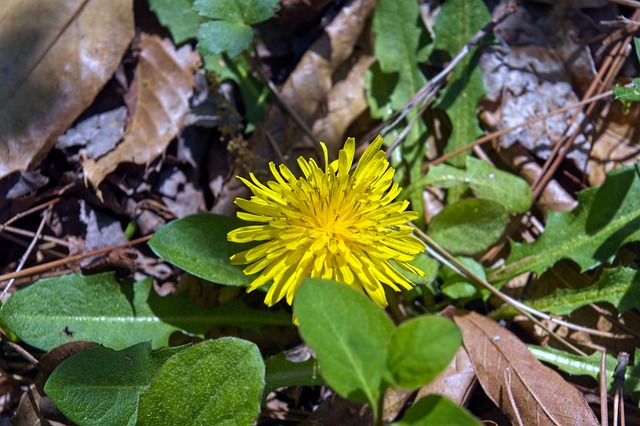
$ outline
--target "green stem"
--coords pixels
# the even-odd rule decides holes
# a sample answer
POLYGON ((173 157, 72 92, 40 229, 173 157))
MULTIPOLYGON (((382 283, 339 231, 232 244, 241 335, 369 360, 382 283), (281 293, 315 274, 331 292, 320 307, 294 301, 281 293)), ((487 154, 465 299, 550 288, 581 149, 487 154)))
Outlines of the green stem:
POLYGON ((375 413, 375 425, 378 426, 384 426, 384 400, 385 392, 381 392, 381 394, 378 399, 377 409, 377 413, 375 413))

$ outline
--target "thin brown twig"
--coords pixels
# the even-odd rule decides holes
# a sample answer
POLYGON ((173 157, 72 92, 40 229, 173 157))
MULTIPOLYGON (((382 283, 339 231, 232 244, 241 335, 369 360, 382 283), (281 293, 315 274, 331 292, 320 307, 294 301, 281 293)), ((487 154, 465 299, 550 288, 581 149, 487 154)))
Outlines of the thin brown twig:
POLYGON ((154 235, 152 234, 120 244, 80 254, 38 265, 19 271, 2 275, 0 275, 0 282, 6 281, 15 278, 21 278, 26 277, 46 271, 53 268, 65 265, 68 263, 75 262, 86 258, 107 253, 113 250, 133 246, 147 241, 154 235))
MULTIPOLYGON (((533 185, 533 200, 538 199, 560 165, 571 149, 580 132, 580 130, 585 124, 591 120, 595 112, 596 103, 592 103, 587 108, 580 122, 580 126, 574 126, 578 121, 581 114, 577 111, 575 112, 570 122, 567 126, 567 130, 574 128, 575 130, 561 143, 556 143, 550 155, 545 162, 542 169, 542 173, 533 185)), ((598 92, 602 91, 604 87, 608 87, 617 74, 623 62, 622 59, 627 57, 629 52, 625 52, 625 48, 631 41, 631 36, 627 36, 617 45, 613 55, 616 59, 614 60, 611 55, 606 58, 597 75, 585 93, 584 97, 589 97, 598 92)), ((633 15, 635 17, 640 14, 637 9, 633 15)))
MULTIPOLYGON (((0 229, 0 232, 6 231, 14 234, 32 238, 37 234, 33 232, 8 225, 3 225, 2 228, 4 229, 0 229)), ((39 239, 49 242, 53 243, 60 246, 67 247, 68 249, 69 244, 66 240, 46 235, 41 235, 39 239)))
POLYGON ((435 159, 428 164, 430 165, 436 165, 446 161, 478 145, 480 145, 491 140, 509 133, 520 128, 545 120, 553 116, 585 105, 614 95, 612 90, 598 95, 588 98, 576 103, 557 109, 546 114, 534 117, 514 126, 496 131, 477 139, 463 147, 435 159))
POLYGON ((55 197, 57 198, 52 199, 37 206, 35 206, 23 212, 19 212, 10 219, 5 222, 4 224, 0 224, 0 232, 2 232, 6 226, 18 220, 31 214, 49 207, 57 203, 63 199, 59 197, 55 197))
MULTIPOLYGON (((45 210, 39 225, 29 245, 20 260, 16 269, 16 272, 19 272, 23 267, 34 248, 38 240, 41 236, 44 226, 48 220, 51 212, 51 206, 45 210)), ((5 302, 5 297, 12 285, 16 278, 12 278, 8 282, 0 295, 0 300, 5 302)))

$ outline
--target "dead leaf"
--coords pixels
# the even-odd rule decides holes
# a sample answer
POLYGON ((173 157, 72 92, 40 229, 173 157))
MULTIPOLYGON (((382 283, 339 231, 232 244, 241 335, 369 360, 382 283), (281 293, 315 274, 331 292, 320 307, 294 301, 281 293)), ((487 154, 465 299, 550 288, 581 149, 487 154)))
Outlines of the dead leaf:
POLYGON ((516 336, 490 319, 474 312, 455 315, 454 322, 460 327, 463 337, 463 344, 474 366, 477 377, 482 387, 491 400, 509 417, 513 424, 534 425, 591 425, 598 426, 599 422, 585 400, 576 388, 569 384, 558 374, 538 361, 516 336))
POLYGON ((0 178, 16 171, 22 171, 34 167, 46 155, 57 139, 91 103, 98 92, 113 74, 134 34, 133 9, 131 0, 118 0, 107 2, 96 0, 75 0, 48 2, 33 0, 3 0, 0 10, 0 116, 0 178))
POLYGON ((148 164, 163 153, 169 143, 180 131, 185 117, 189 110, 189 101, 195 86, 194 68, 199 61, 199 55, 187 44, 177 51, 170 40, 142 34, 140 45, 141 49, 139 61, 131 87, 125 98, 131 117, 131 124, 125 134, 124 139, 116 148, 97 160, 89 159, 82 164, 86 178, 96 189, 108 174, 115 170, 120 163, 148 164))
MULTIPOLYGON (((308 125, 312 125, 313 121, 321 116, 329 94, 334 85, 333 77, 335 72, 349 59, 369 17, 375 8, 375 0, 354 0, 340 10, 339 14, 326 28, 324 33, 306 52, 280 91, 280 96, 308 125)), ((268 133, 278 146, 290 148, 291 144, 305 147, 303 133, 290 117, 283 112, 277 104, 272 103, 267 111, 264 122, 264 126, 260 126, 251 138, 250 145, 254 147, 270 147, 266 134, 268 133)), ((324 142, 335 144, 339 142, 328 140, 324 142)), ((309 141, 305 144, 309 148, 309 141)))
POLYGON ((467 403, 473 391, 476 387, 475 372, 471 361, 468 354, 464 348, 461 348, 449 365, 437 378, 420 389, 415 401, 427 395, 434 394, 443 395, 462 406, 467 403))

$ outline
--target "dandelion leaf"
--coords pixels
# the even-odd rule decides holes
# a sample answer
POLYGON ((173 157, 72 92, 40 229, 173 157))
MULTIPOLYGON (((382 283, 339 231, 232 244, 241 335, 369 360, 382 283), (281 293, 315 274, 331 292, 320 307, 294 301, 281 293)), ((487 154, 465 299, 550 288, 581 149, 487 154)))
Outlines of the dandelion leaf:
POLYGON ((489 279, 497 283, 525 272, 533 272, 539 275, 562 259, 570 259, 577 263, 582 271, 589 270, 605 262, 609 262, 623 244, 640 240, 640 178, 636 167, 626 166, 609 172, 606 182, 600 187, 589 188, 578 193, 578 206, 570 212, 549 212, 545 231, 535 243, 512 243, 511 252, 504 266, 491 273, 489 279))

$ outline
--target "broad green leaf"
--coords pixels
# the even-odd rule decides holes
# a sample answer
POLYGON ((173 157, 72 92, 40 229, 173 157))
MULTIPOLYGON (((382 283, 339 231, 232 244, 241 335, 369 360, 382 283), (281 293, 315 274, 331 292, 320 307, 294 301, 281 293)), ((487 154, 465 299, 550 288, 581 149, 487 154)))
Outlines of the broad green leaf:
POLYGON ((217 21, 204 22, 199 28, 198 33, 199 44, 198 42, 198 49, 205 53, 209 52, 215 55, 225 52, 231 57, 235 57, 250 46, 253 36, 253 31, 251 27, 241 22, 217 21))
MULTIPOLYGON (((424 58, 425 46, 430 45, 428 35, 421 19, 419 5, 413 0, 379 0, 374 14, 372 28, 375 35, 374 51, 379 63, 371 67, 369 76, 368 99, 374 114, 391 113, 402 108, 406 103, 427 81, 417 63, 424 58), (389 99, 388 106, 383 99, 389 99), (390 91, 383 94, 385 88, 390 91), (382 81, 384 85, 376 85, 382 81)), ((418 119, 407 135, 401 147, 394 152, 390 162, 396 169, 395 181, 405 185, 419 179, 422 173, 422 166, 426 149, 425 140, 426 127, 422 119, 418 119)), ((407 198, 411 201, 412 209, 418 212, 419 217, 418 221, 422 220, 424 213, 422 190, 409 191, 407 198)), ((416 117, 416 111, 411 111, 407 117, 407 123, 416 117)), ((386 143, 394 142, 392 138, 387 138, 386 143)))
MULTIPOLYGON (((477 48, 472 48, 469 53, 454 70, 449 81, 440 98, 438 106, 447 112, 453 127, 446 146, 445 152, 451 152, 466 145, 483 133, 478 124, 476 111, 479 101, 486 93, 480 69, 477 65, 477 48)), ((451 0, 444 3, 434 25, 435 41, 434 49, 440 49, 449 53, 452 57, 458 54, 465 45, 476 33, 480 29, 491 20, 491 16, 483 0, 451 0)), ((458 167, 464 166, 466 153, 450 159, 450 163, 458 167)))
POLYGON ((455 254, 464 254, 469 255, 485 250, 497 241, 502 234, 508 222, 508 214, 502 206, 494 201, 479 199, 466 199, 445 207, 440 213, 433 218, 429 226, 428 233, 442 247, 455 254))
POLYGON ((201 52, 209 52, 213 54, 226 53, 231 57, 235 57, 250 46, 253 39, 252 25, 265 21, 274 15, 279 4, 278 0, 195 0, 194 7, 200 15, 213 20, 202 23, 198 31, 199 43, 198 47, 201 52))
POLYGON ((466 170, 444 164, 440 164, 429 168, 428 174, 422 177, 411 185, 421 187, 428 185, 443 188, 450 188, 462 185, 468 185, 477 197, 498 202, 509 212, 523 213, 529 210, 532 198, 532 192, 528 183, 520 177, 496 168, 484 161, 471 157, 466 157, 466 170))
POLYGON ((279 0, 195 0, 194 6, 202 16, 212 19, 228 21, 236 21, 243 22, 249 25, 260 23, 272 17, 278 9, 279 0))
POLYGON ((622 314, 629 310, 640 306, 640 271, 630 268, 620 267, 611 269, 605 269, 598 281, 589 287, 578 289, 559 289, 550 295, 539 299, 526 301, 527 305, 544 312, 560 315, 570 314, 581 307, 592 303, 609 302, 622 314))
POLYGON ((322 385, 326 383, 320 374, 317 359, 311 358, 303 362, 294 362, 287 360, 284 355, 281 353, 277 355, 266 359, 265 364, 266 369, 265 382, 266 382, 264 396, 268 393, 278 388, 290 386, 305 386, 322 385))
POLYGON ((253 279, 243 274, 242 267, 231 265, 229 259, 231 255, 249 248, 256 244, 238 244, 227 241, 227 232, 241 226, 246 226, 247 222, 231 217, 209 214, 197 214, 173 221, 159 229, 149 241, 149 245, 156 255, 184 270, 203 279, 225 285, 248 286, 253 279))
POLYGON ((570 212, 549 212, 544 233, 535 243, 512 243, 511 252, 504 266, 491 273, 489 277, 490 281, 502 281, 525 272, 533 272, 540 275, 561 259, 571 259, 579 265, 583 272, 610 260, 615 254, 622 244, 640 240, 640 178, 635 167, 627 166, 610 171, 605 183, 600 187, 589 188, 578 193, 578 206, 570 212))
POLYGON ((438 395, 427 395, 416 402, 412 405, 403 417, 401 421, 392 423, 392 426, 481 426, 482 424, 468 412, 444 396, 438 395))
POLYGON ((138 425, 251 425, 260 411, 261 394, 264 387, 265 367, 258 347, 251 342, 231 337, 207 341, 186 349, 170 358, 162 367, 148 388, 140 397, 139 404, 138 425))
POLYGON ((184 293, 162 297, 151 291, 153 282, 149 279, 133 283, 120 284, 111 273, 86 276, 76 274, 41 280, 14 293, 0 309, 0 316, 5 324, 26 343, 45 351, 69 341, 92 341, 114 349, 122 349, 146 341, 151 341, 154 348, 167 346, 170 334, 179 331, 202 336, 207 330, 220 325, 235 325, 247 327, 258 327, 269 324, 285 325, 290 322, 290 315, 280 311, 253 311, 239 301, 226 304, 214 309, 208 309, 196 304, 184 293))
MULTIPOLYGON (((563 371, 572 375, 586 375, 598 380, 600 376, 601 353, 597 351, 586 357, 571 354, 549 347, 541 347, 533 345, 528 345, 529 349, 538 360, 554 365, 563 371)), ((635 362, 633 366, 629 366, 625 372, 625 378, 624 393, 640 392, 640 361, 640 349, 636 348, 634 358, 635 362)), ((618 362, 614 356, 607 354, 606 358, 607 384, 607 388, 611 391, 614 380, 613 375, 618 362)))
POLYGON ((427 81, 418 66, 418 52, 421 47, 420 42, 425 42, 425 29, 420 18, 420 7, 414 0, 380 0, 374 14, 372 28, 375 35, 374 51, 379 63, 379 68, 384 73, 398 73, 398 80, 390 95, 391 105, 394 110, 400 109, 427 81))
POLYGON ((636 78, 632 80, 633 87, 626 87, 617 85, 614 89, 614 94, 617 99, 623 101, 629 102, 636 101, 640 101, 640 78, 636 78))
POLYGON ((419 253, 412 261, 408 262, 424 272, 424 276, 420 276, 416 274, 406 271, 400 267, 397 267, 393 261, 391 262, 401 274, 412 282, 416 284, 428 285, 436 278, 439 265, 437 261, 425 253, 419 253))
POLYGON ((156 14, 160 23, 168 28, 176 44, 180 44, 190 39, 195 38, 202 19, 193 7, 194 0, 149 0, 150 9, 156 14))
POLYGON ((184 347, 163 349, 152 352, 150 343, 146 342, 118 351, 99 346, 93 347, 83 351, 62 362, 49 377, 44 388, 47 395, 61 412, 73 422, 83 425, 135 425, 138 399, 140 395, 148 386, 164 363, 173 355, 181 351, 184 347))
POLYGON ((396 385, 408 390, 416 389, 430 382, 442 372, 451 361, 461 345, 461 333, 453 322, 445 318, 434 316, 421 316, 402 323, 392 334, 387 363, 388 368, 396 385))
POLYGON ((294 303, 294 312, 300 323, 300 332, 303 339, 317 355, 322 375, 330 386, 340 395, 349 399, 369 403, 375 413, 385 374, 388 350, 394 325, 384 312, 373 301, 349 286, 331 281, 319 279, 306 279, 298 291, 294 303))
MULTIPOLYGON (((449 268, 443 268, 441 272, 442 283, 441 288, 442 293, 453 299, 462 299, 476 297, 483 295, 488 295, 487 291, 483 289, 479 289, 465 277, 449 268)), ((458 260, 474 273, 482 279, 486 279, 486 275, 483 266, 472 258, 464 257, 459 257, 458 260)))

